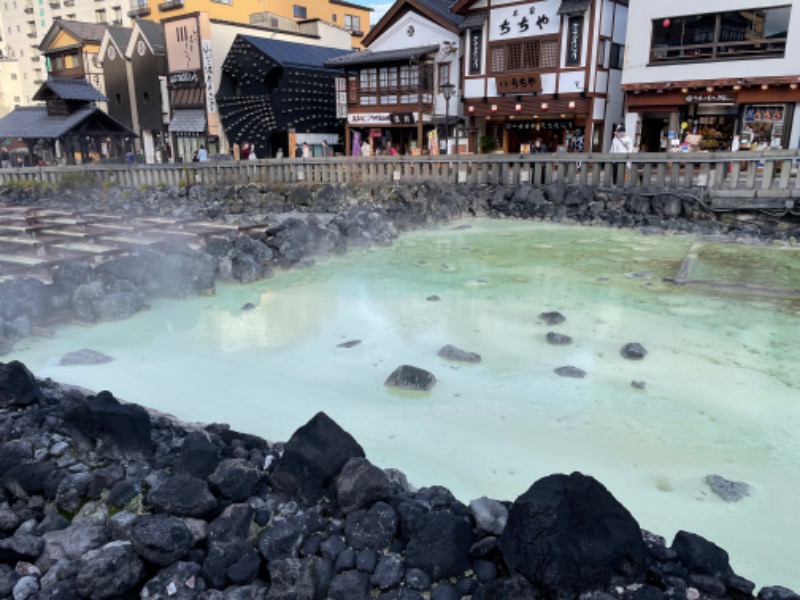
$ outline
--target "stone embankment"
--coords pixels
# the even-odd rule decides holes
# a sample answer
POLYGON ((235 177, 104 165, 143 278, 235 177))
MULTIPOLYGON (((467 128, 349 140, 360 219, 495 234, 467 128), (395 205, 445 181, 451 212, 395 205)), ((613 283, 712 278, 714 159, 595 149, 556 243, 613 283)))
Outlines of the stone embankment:
MULTIPOLYGON (((660 536, 641 530, 636 520, 599 481, 579 473, 550 475, 536 482, 514 502, 481 498, 464 505, 444 487, 413 488, 400 472, 371 465, 359 443, 322 412, 316 415, 285 443, 271 443, 220 424, 190 426, 132 404, 120 403, 108 390, 96 394, 35 378, 22 363, 0 363, 0 596, 17 600, 128 599, 247 600, 532 600, 536 599, 629 600, 754 598, 755 585, 732 571, 726 551, 696 534, 680 531, 668 546, 660 536)), ((799 600, 800 596, 777 585, 757 591, 759 600, 799 600)))
POLYGON ((673 231, 721 236, 753 242, 761 241, 794 244, 800 225, 791 215, 711 213, 688 191, 663 191, 644 189, 613 191, 555 183, 551 185, 514 187, 478 186, 474 187, 422 184, 391 186, 336 186, 330 185, 273 187, 253 185, 220 188, 112 189, 89 188, 57 191, 35 187, 0 187, 0 204, 92 211, 111 211, 133 216, 158 216, 215 220, 238 225, 258 225, 250 235, 231 235, 213 240, 201 251, 192 249, 185 243, 174 242, 156 250, 144 250, 93 266, 81 261, 63 264, 53 272, 51 284, 30 277, 0 282, 0 355, 8 353, 16 342, 30 334, 46 334, 48 323, 62 318, 92 323, 127 318, 146 307, 152 297, 184 297, 194 294, 213 294, 216 280, 246 282, 270 277, 276 268, 308 267, 318 256, 346 252, 348 248, 390 244, 403 231, 434 226, 457 218, 478 215, 500 218, 534 219, 587 225, 639 228, 646 232, 673 231))

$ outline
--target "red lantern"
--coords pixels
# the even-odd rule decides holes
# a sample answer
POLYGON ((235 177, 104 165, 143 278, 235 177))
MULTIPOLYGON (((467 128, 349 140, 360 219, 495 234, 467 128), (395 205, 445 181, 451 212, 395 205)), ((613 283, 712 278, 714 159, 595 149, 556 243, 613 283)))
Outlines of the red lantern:
POLYGON ((669 28, 671 24, 671 20, 668 18, 667 18, 663 20, 663 24, 662 22, 664 28, 669 28))

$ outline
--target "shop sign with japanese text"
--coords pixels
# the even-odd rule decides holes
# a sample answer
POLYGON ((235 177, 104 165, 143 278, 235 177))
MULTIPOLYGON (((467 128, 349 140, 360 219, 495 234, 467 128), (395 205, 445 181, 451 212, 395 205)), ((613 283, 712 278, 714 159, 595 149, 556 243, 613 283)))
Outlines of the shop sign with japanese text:
POLYGON ((209 114, 213 114, 217 112, 217 105, 215 97, 213 74, 213 64, 211 40, 202 40, 201 45, 201 52, 202 66, 206 91, 206 109, 209 114))
POLYGON ((574 121, 570 119, 561 119, 559 120, 525 121, 513 120, 507 121, 505 125, 505 130, 532 131, 569 131, 575 129, 574 121))
POLYGON ((394 125, 414 124, 416 121, 414 113, 391 113, 390 116, 391 123, 394 125))
POLYGON ((168 74, 168 84, 173 87, 195 87, 200 81, 200 71, 183 71, 181 72, 176 72, 168 74))
POLYGON ((566 64, 572 66, 581 65, 581 60, 582 38, 584 17, 581 15, 579 16, 573 16, 569 18, 568 25, 567 54, 566 64))
POLYGON ((482 31, 479 29, 474 29, 469 32, 470 47, 469 70, 470 74, 477 74, 481 72, 482 37, 482 31))
POLYGON ((497 93, 517 93, 540 92, 542 88, 541 80, 538 74, 521 75, 502 75, 495 77, 497 93))
POLYGON ((685 101, 688 104, 711 103, 736 103, 737 97, 735 93, 727 92, 711 92, 707 93, 686 94, 685 101))
POLYGON ((544 35, 553 35, 559 32, 561 19, 557 12, 562 0, 541 0, 543 1, 492 9, 490 20, 491 24, 489 37, 490 41, 496 41, 544 35))
POLYGON ((351 113, 347 115, 348 123, 351 125, 362 125, 391 124, 391 117, 390 113, 351 113))

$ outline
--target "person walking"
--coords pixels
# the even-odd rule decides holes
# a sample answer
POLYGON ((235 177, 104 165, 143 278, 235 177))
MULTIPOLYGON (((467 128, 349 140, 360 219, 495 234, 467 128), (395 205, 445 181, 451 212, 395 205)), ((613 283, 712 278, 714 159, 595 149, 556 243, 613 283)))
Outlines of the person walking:
POLYGON ((530 153, 535 154, 547 153, 550 151, 547 147, 543 142, 541 138, 536 138, 533 144, 530 149, 530 153))
POLYGON ((370 145, 368 140, 364 140, 364 141, 361 146, 361 155, 365 157, 369 157, 372 153, 372 149, 370 145))
POLYGON ((633 143, 630 137, 626 134, 626 130, 624 126, 619 126, 616 130, 611 144, 610 151, 612 153, 633 153, 633 143))
POLYGON ((304 159, 311 158, 311 151, 310 147, 307 142, 304 142, 302 148, 302 156, 304 159))
POLYGON ((200 147, 198 151, 197 152, 197 157, 199 162, 204 162, 208 161, 208 153, 204 145, 200 145, 200 147))
POLYGON ((0 166, 3 168, 10 168, 11 164, 10 155, 4 147, 0 152, 0 166))

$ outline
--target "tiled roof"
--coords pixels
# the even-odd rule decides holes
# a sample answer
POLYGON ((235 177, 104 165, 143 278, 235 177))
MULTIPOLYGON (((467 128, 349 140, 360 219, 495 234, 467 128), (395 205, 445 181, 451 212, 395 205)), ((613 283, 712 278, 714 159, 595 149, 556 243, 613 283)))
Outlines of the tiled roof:
POLYGON ((51 78, 44 82, 34 96, 32 100, 39 101, 46 100, 54 96, 67 100, 88 101, 107 101, 106 97, 84 79, 51 78))
POLYGON ((132 34, 132 28, 117 26, 108 26, 108 33, 116 46, 124 55, 129 41, 132 34))
POLYGON ((345 54, 349 54, 350 50, 345 50, 262 38, 248 35, 240 35, 241 38, 282 66, 306 67, 311 68, 324 68, 329 61, 345 54))
POLYGON ((591 3, 591 0, 563 0, 557 12, 561 15, 576 15, 585 13, 591 3))
POLYGON ((417 0, 417 2, 439 16, 444 20, 459 27, 464 17, 462 15, 451 12, 451 7, 455 4, 455 0, 417 0))
POLYGON ((68 31, 81 40, 85 42, 95 42, 100 43, 108 25, 94 23, 66 20, 57 20, 62 28, 68 31))
POLYGON ((137 22, 140 29, 152 47, 155 54, 165 54, 166 50, 163 26, 159 23, 146 20, 140 20, 137 22))
POLYGON ((88 118, 96 112, 102 112, 98 107, 88 105, 67 116, 49 116, 45 106, 33 106, 17 107, 11 112, 0 120, 0 137, 36 138, 57 139, 88 118))
POLYGON ((169 132, 178 132, 201 133, 205 131, 206 127, 206 117, 204 109, 176 109, 169 124, 169 132))
POLYGON ((352 52, 340 57, 332 59, 326 62, 326 65, 332 67, 340 67, 379 63, 385 63, 405 60, 414 59, 439 50, 439 45, 430 45, 426 46, 375 52, 367 50, 363 51, 352 52))
POLYGON ((487 12, 481 12, 479 13, 473 13, 466 16, 464 18, 460 25, 461 30, 482 28, 487 19, 487 12))

